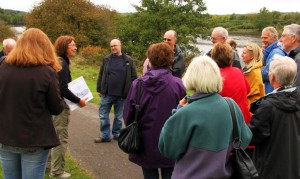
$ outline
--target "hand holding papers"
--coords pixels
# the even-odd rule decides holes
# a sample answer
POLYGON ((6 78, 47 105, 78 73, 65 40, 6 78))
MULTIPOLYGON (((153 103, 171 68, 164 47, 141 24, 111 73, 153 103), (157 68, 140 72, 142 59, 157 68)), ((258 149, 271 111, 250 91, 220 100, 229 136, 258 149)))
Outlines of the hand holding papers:
MULTIPOLYGON (((73 92, 76 96, 82 99, 86 99, 85 102, 87 102, 94 98, 93 97, 93 96, 85 81, 83 77, 82 76, 78 78, 69 83, 68 86, 69 90, 73 92)), ((65 98, 66 103, 67 103, 70 108, 71 112, 72 111, 79 107, 78 104, 76 104, 70 101, 65 98)))

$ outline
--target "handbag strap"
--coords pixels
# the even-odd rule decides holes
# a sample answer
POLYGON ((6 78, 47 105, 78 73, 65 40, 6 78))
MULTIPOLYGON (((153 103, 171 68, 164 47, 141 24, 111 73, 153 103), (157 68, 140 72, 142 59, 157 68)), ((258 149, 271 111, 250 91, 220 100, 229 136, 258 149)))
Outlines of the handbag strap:
POLYGON ((138 87, 136 95, 136 99, 135 110, 135 114, 134 121, 136 122, 137 120, 140 108, 140 97, 141 93, 140 95, 141 91, 141 79, 138 79, 138 87))
POLYGON ((230 109, 231 115, 233 126, 233 132, 234 144, 234 148, 240 148, 241 144, 241 140, 238 132, 237 123, 236 117, 233 104, 231 100, 228 98, 226 97, 224 98, 228 104, 230 109))

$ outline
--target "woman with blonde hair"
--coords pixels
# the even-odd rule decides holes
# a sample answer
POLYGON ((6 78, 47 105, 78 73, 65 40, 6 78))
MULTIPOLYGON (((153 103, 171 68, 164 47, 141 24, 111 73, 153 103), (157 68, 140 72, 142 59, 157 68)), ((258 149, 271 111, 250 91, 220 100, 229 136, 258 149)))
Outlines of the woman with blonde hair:
POLYGON ((245 62, 245 67, 243 68, 243 72, 247 79, 250 85, 250 91, 247 96, 248 102, 249 108, 251 104, 252 103, 256 101, 265 95, 264 83, 263 82, 261 71, 263 56, 262 50, 261 49, 257 44, 253 43, 249 43, 244 46, 242 54, 243 61, 245 62))
MULTIPOLYGON (((177 110, 174 110, 173 114, 167 121, 164 126, 160 135, 159 146, 160 152, 165 156, 176 160, 174 170, 172 175, 172 179, 188 179, 192 178, 203 179, 219 179, 221 178, 226 179, 230 178, 232 173, 230 155, 232 148, 232 120, 229 106, 226 101, 218 92, 222 90, 222 78, 217 64, 208 56, 202 56, 194 59, 189 66, 183 78, 183 83, 187 90, 191 90, 194 94, 181 100, 177 110)), ((237 104, 232 100, 235 112, 242 143, 242 147, 245 148, 251 140, 252 134, 243 119, 243 115, 237 104)))
POLYGON ((52 115, 60 114, 63 108, 62 104, 63 100, 60 96, 59 89, 59 84, 57 76, 57 72, 61 67, 58 61, 53 47, 47 35, 37 28, 30 28, 23 33, 17 42, 15 47, 0 66, 0 104, 6 104, 1 106, 0 115, 0 159, 1 159, 4 178, 8 179, 25 178, 44 179, 47 158, 50 148, 60 145, 52 120, 52 115))

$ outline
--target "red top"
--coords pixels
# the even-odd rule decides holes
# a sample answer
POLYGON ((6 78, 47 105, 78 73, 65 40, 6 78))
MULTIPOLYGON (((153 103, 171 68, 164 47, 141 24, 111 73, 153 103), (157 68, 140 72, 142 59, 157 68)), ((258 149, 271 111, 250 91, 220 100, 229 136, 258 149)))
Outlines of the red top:
POLYGON ((249 113, 248 105, 247 96, 250 91, 250 86, 246 78, 240 69, 239 69, 235 67, 229 66, 230 67, 220 68, 221 75, 223 79, 223 86, 222 90, 219 94, 224 97, 229 97, 235 100, 235 101, 238 105, 243 113, 246 124, 248 124, 251 118, 250 111, 249 113))

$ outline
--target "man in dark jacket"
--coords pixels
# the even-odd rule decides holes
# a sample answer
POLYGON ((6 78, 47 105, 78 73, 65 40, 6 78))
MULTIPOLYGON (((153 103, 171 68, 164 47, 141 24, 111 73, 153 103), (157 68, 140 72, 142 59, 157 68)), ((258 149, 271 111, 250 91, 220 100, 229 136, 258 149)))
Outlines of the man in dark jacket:
MULTIPOLYGON (((226 43, 226 41, 228 37, 228 32, 225 28, 221 27, 215 27, 211 34, 211 42, 214 44, 218 43, 222 43, 222 44, 226 43)), ((236 51, 232 50, 233 58, 232 62, 232 66, 241 69, 240 59, 239 56, 236 51)), ((211 57, 211 50, 205 54, 208 56, 211 57)))
POLYGON ((300 159, 300 127, 300 89, 292 86, 295 77, 297 73, 297 66, 294 60, 288 57, 284 57, 276 54, 271 62, 269 70, 269 77, 271 85, 274 87, 274 91, 266 95, 253 116, 249 124, 249 127, 253 134, 251 144, 256 146, 254 150, 253 159, 261 178, 266 179, 300 179, 300 165, 299 167, 300 159))
POLYGON ((101 133, 101 137, 94 140, 95 143, 107 142, 111 142, 110 129, 110 125, 109 114, 113 105, 114 107, 114 119, 113 123, 112 130, 113 139, 118 139, 122 127, 123 113, 124 103, 127 96, 128 91, 131 86, 132 81, 136 79, 137 77, 136 69, 133 61, 131 57, 121 52, 121 42, 117 39, 113 39, 110 43, 111 50, 111 54, 107 55, 104 59, 102 63, 97 82, 97 91, 101 97, 99 108, 99 113, 101 133))
POLYGON ((284 31, 282 33, 282 37, 281 35, 280 42, 282 43, 282 47, 284 51, 288 53, 288 56, 294 59, 297 65, 297 75, 294 84, 296 86, 300 86, 300 25, 298 24, 292 24, 284 27, 284 31))
POLYGON ((177 33, 173 30, 167 30, 169 31, 165 32, 163 41, 166 43, 170 45, 174 52, 174 61, 172 65, 172 67, 173 75, 177 77, 181 78, 183 74, 185 69, 185 65, 183 53, 182 52, 178 45, 176 45, 177 39, 177 33))

